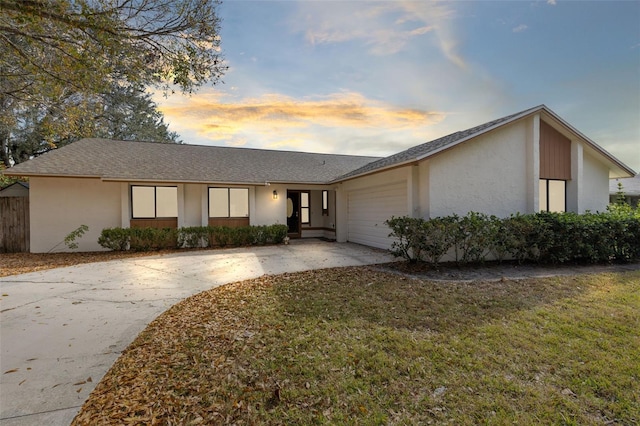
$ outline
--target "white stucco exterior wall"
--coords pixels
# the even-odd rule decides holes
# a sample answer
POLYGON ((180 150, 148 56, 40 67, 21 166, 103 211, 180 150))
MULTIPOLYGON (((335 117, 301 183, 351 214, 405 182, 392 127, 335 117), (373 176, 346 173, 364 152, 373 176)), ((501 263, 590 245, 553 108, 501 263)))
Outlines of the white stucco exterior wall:
POLYGON ((527 208, 526 213, 531 213, 539 211, 540 204, 539 195, 540 159, 540 115, 536 114, 526 121, 525 149, 526 163, 527 197, 527 208))
POLYGON ((517 212, 528 212, 528 191, 527 172, 528 166, 526 140, 529 127, 525 119, 479 137, 435 156, 430 160, 429 175, 429 217, 446 216, 453 214, 464 215, 471 211, 504 217, 517 212))
POLYGON ((346 181, 341 184, 344 191, 349 191, 373 187, 376 186, 391 184, 395 182, 406 181, 409 173, 410 173, 409 166, 386 171, 346 181))
POLYGON ((418 191, 418 198, 419 208, 418 217, 426 219, 430 217, 430 183, 429 179, 430 171, 430 161, 428 160, 420 163, 418 167, 419 184, 418 191))
POLYGON ((201 226, 202 222, 202 210, 201 206, 202 198, 202 185, 194 184, 185 184, 183 189, 184 199, 184 217, 183 222, 185 227, 201 226))
POLYGON ((252 225, 263 225, 286 224, 286 206, 287 194, 285 185, 273 184, 269 186, 259 186, 255 187, 255 196, 253 201, 250 196, 250 204, 253 202, 255 206, 255 215, 250 220, 252 225), (273 196, 274 189, 278 194, 278 199, 274 201, 273 196))
POLYGON ((592 212, 604 212, 609 202, 609 170, 607 166, 585 151, 583 153, 583 190, 579 192, 582 197, 580 203, 580 211, 577 213, 583 213, 588 210, 592 212))
POLYGON ((571 140, 571 179, 566 182, 566 209, 568 212, 583 213, 584 211, 583 205, 584 201, 584 164, 583 145, 579 142, 575 140, 571 140))
POLYGON ((30 182, 30 216, 31 252, 36 253, 48 252, 58 244, 62 243, 54 251, 70 251, 62 242, 66 236, 83 224, 88 226, 89 230, 81 237, 76 240, 78 247, 77 251, 97 251, 104 250, 97 242, 99 235, 104 228, 121 226, 121 183, 109 182, 104 182, 98 179, 74 178, 47 178, 31 177, 30 182))

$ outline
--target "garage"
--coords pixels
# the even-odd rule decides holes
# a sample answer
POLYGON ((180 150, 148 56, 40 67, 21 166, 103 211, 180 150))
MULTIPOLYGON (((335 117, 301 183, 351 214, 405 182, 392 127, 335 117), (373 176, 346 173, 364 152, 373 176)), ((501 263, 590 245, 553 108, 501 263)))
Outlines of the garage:
POLYGON ((382 185, 364 189, 349 191, 348 196, 348 241, 375 247, 387 249, 391 244, 391 240, 388 236, 391 230, 383 223, 393 216, 407 216, 407 185, 405 180, 391 184, 382 185))

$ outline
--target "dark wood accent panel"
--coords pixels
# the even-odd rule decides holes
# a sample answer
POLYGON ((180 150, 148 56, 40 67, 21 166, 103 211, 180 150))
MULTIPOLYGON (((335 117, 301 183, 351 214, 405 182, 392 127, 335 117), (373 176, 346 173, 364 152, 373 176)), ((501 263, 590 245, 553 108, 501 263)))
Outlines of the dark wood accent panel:
POLYGON ((248 217, 246 218, 208 218, 208 226, 219 226, 238 227, 249 226, 250 222, 248 217))
POLYGON ((571 140, 565 137, 552 127, 543 121, 540 121, 540 179, 550 179, 571 180, 571 140))
POLYGON ((135 228, 156 228, 160 229, 165 228, 177 228, 177 218, 173 218, 155 219, 130 219, 130 227, 135 228))

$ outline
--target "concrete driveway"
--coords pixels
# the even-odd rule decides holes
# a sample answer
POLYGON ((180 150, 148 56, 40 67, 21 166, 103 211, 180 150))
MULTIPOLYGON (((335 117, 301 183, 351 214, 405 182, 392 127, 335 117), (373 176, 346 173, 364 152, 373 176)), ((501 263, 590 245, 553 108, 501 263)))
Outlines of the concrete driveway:
POLYGON ((298 240, 289 245, 182 253, 82 265, 8 277, 0 279, 0 425, 68 425, 89 395, 120 354, 154 318, 182 299, 217 286, 266 274, 276 274, 340 266, 354 266, 386 262, 394 260, 387 252, 348 243, 329 243, 316 240, 298 240))

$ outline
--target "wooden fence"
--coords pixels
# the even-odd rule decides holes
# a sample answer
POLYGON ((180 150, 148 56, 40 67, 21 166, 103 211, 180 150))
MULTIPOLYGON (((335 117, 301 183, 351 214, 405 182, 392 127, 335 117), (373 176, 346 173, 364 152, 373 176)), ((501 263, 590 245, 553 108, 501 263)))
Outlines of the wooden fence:
POLYGON ((25 252, 29 251, 30 228, 29 217, 29 197, 0 197, 0 253, 25 252))

